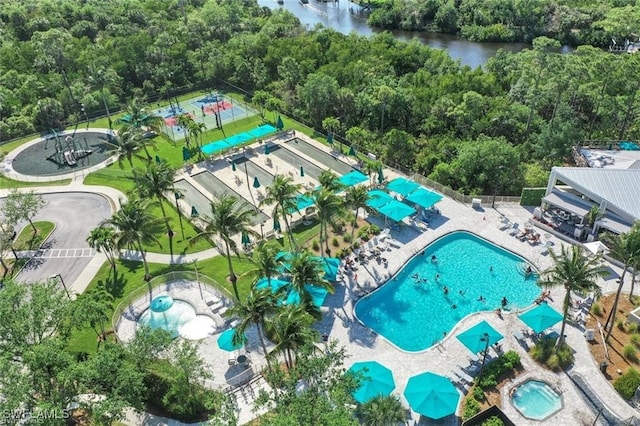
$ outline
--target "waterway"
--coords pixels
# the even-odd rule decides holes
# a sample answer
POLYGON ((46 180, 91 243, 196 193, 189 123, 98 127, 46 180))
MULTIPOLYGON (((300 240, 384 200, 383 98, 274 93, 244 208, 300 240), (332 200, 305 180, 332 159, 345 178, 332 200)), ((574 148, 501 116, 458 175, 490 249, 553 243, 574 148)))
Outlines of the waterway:
MULTIPOLYGON (((319 24, 348 35, 353 31, 359 34, 367 36, 374 34, 378 31, 366 24, 366 15, 361 12, 361 7, 346 0, 342 0, 335 2, 321 2, 317 0, 308 0, 309 4, 302 4, 297 0, 284 0, 284 5, 278 5, 275 0, 258 0, 258 4, 273 9, 284 8, 296 16, 305 27, 312 28, 319 24)), ((488 60, 500 49, 513 52, 518 52, 531 46, 523 43, 479 43, 461 39, 455 36, 443 34, 401 31, 393 31, 394 36, 400 40, 407 41, 415 39, 433 48, 445 50, 455 60, 459 60, 462 65, 467 65, 473 68, 485 65, 488 60)))

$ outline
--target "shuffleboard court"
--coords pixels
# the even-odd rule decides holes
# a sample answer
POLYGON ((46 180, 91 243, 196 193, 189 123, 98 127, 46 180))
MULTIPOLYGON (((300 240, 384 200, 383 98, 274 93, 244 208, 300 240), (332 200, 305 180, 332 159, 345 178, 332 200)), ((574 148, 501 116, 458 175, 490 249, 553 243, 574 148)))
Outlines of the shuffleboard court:
POLYGON ((286 142, 287 146, 292 150, 297 150, 334 171, 337 175, 344 175, 354 170, 354 168, 348 164, 342 161, 338 158, 318 148, 299 138, 295 138, 286 142))

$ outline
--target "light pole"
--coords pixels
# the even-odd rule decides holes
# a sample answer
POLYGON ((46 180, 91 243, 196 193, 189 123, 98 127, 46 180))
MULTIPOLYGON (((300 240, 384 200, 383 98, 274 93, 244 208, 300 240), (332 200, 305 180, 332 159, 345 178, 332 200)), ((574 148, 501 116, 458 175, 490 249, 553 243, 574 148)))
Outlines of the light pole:
POLYGON ((51 277, 48 278, 52 280, 55 279, 59 279, 62 285, 69 300, 71 300, 71 298, 70 294, 62 277, 60 273, 49 276, 51 277))
POLYGON ((185 237, 184 235, 184 231, 182 219, 182 214, 179 205, 178 200, 183 197, 181 196, 180 192, 176 191, 174 186, 174 193, 176 208, 178 213, 180 226, 181 229, 182 239, 184 242, 185 237))
POLYGON ((86 123, 86 130, 88 131, 89 126, 89 122, 88 115, 87 115, 84 103, 82 103, 80 104, 81 108, 81 112, 84 116, 86 123))
POLYGON ((264 228, 265 222, 261 222, 260 225, 261 239, 264 240, 264 234, 263 230, 264 228))
POLYGON ((481 368, 478 379, 478 383, 482 382, 481 381, 482 376, 484 367, 485 366, 486 358, 488 352, 490 340, 489 335, 488 333, 484 333, 484 336, 479 340, 486 343, 482 361, 481 368))
POLYGON ((498 178, 495 185, 492 200, 491 207, 495 209, 495 202, 498 190, 498 188, 500 184, 502 175, 502 171, 503 171, 505 166, 502 165, 498 166, 499 173, 498 178))

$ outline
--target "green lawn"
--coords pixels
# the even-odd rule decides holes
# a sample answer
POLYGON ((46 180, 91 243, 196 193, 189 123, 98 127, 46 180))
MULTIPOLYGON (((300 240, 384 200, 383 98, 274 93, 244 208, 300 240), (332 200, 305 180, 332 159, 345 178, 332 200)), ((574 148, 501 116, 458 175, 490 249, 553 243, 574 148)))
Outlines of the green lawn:
MULTIPOLYGON (((86 292, 103 286, 113 297, 113 310, 130 293, 141 287, 145 287, 144 276, 144 270, 141 262, 120 260, 117 268, 118 278, 113 282, 109 264, 105 262, 88 287, 86 292)), ((191 264, 171 265, 149 264, 152 276, 158 276, 173 271, 194 271, 196 266, 200 274, 205 275, 215 280, 222 287, 233 294, 232 286, 227 281, 228 270, 226 257, 218 256, 213 258, 197 262, 197 265, 191 264)), ((69 341, 68 349, 73 352, 80 352, 95 353, 97 349, 97 337, 94 331, 89 327, 74 330, 69 341)), ((246 298, 251 286, 250 278, 241 275, 252 269, 252 264, 245 258, 233 257, 234 272, 240 277, 237 284, 241 298, 246 298)))
POLYGON ((27 224, 17 236, 13 244, 13 248, 17 251, 38 249, 41 245, 49 236, 55 228, 55 224, 53 222, 45 221, 37 221, 33 223, 37 231, 35 234, 31 225, 27 224))

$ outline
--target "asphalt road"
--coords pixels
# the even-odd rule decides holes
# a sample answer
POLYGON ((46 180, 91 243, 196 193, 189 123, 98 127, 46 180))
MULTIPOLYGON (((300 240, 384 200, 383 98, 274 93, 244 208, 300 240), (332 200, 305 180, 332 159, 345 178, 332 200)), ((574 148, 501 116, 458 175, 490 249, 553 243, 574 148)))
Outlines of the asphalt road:
MULTIPOLYGON (((46 194, 42 196, 46 204, 35 217, 33 221, 44 220, 54 222, 56 226, 54 231, 45 244, 44 248, 53 249, 50 253, 54 253, 60 257, 51 258, 45 257, 41 258, 37 257, 31 260, 17 277, 18 282, 30 282, 39 281, 55 275, 60 274, 66 285, 70 286, 76 279, 91 260, 89 246, 85 240, 92 229, 98 226, 101 221, 110 217, 112 213, 109 201, 100 195, 87 193, 59 193, 57 194, 46 194), (74 251, 58 250, 55 249, 81 249, 84 248, 85 257, 80 256, 82 250, 75 251, 79 256, 75 258, 74 251)), ((15 229, 19 232, 25 225, 29 227, 28 223, 20 223, 15 229)), ((4 202, 3 198, 0 203, 4 202)))

